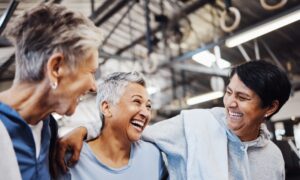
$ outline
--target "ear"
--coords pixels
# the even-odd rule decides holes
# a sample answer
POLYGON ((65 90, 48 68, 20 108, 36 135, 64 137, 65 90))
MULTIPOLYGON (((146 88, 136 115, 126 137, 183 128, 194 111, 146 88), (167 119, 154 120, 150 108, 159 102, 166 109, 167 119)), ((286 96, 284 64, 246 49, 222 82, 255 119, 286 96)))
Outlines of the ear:
POLYGON ((53 53, 48 60, 46 67, 46 72, 51 83, 58 83, 58 80, 61 75, 61 71, 64 60, 64 55, 61 53, 53 53))
POLYGON ((279 101, 278 100, 274 100, 268 108, 266 114, 266 116, 270 117, 269 116, 271 115, 278 109, 279 105, 279 101))
POLYGON ((111 106, 110 105, 107 101, 103 101, 100 106, 101 110, 105 117, 111 117, 112 115, 111 110, 111 106))

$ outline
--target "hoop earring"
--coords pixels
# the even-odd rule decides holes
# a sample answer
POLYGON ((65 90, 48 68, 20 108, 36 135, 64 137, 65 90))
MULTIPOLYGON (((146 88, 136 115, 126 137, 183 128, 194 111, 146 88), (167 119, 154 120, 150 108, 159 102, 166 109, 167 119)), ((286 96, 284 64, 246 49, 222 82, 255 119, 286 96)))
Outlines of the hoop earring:
POLYGON ((51 83, 50 84, 50 85, 52 89, 53 90, 57 89, 58 84, 56 83, 58 82, 53 82, 51 83))

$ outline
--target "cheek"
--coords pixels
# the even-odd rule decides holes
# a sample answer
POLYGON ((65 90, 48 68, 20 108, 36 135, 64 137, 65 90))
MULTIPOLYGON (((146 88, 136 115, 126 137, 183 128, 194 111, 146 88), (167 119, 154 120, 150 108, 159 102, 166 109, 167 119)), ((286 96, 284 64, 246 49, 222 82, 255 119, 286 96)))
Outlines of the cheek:
POLYGON ((226 95, 224 95, 223 99, 223 103, 226 108, 227 103, 227 99, 228 99, 226 95))

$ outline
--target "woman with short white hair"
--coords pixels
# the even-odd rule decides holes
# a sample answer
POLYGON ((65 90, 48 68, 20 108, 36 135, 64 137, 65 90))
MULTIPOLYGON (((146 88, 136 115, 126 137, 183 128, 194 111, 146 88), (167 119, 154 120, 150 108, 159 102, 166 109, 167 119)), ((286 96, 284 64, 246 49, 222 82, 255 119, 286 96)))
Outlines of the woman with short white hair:
POLYGON ((99 85, 97 97, 97 106, 100 112, 101 126, 101 134, 95 139, 84 143, 78 163, 73 167, 69 168, 69 172, 60 178, 65 180, 76 179, 108 179, 112 180, 135 179, 154 180, 163 179, 166 172, 162 158, 161 153, 156 146, 150 143, 140 140, 143 131, 149 122, 151 117, 151 102, 148 94, 146 90, 146 84, 141 74, 136 72, 130 73, 124 73, 120 72, 111 74, 99 85))

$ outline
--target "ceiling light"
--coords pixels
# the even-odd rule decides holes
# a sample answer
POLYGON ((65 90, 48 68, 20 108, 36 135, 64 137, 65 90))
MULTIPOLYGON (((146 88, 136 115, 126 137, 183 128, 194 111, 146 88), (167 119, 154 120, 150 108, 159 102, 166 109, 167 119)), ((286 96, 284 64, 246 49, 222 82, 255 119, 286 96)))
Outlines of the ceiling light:
POLYGON ((149 94, 150 95, 154 94, 160 91, 160 89, 156 87, 150 87, 152 86, 148 87, 147 86, 147 91, 149 94))
POLYGON ((189 105, 193 105, 205 102, 216 99, 223 97, 224 93, 225 92, 219 91, 215 91, 217 92, 213 92, 205 94, 204 94, 190 98, 187 100, 187 104, 189 105))
POLYGON ((282 14, 274 18, 265 21, 261 24, 237 34, 230 37, 225 41, 225 45, 230 48, 246 42, 268 33, 275 30, 297 21, 300 20, 300 10, 297 6, 296 10, 292 10, 292 11, 286 14, 286 12, 283 16, 282 14))
MULTIPOLYGON (((192 59, 197 62, 207 67, 212 67, 216 60, 216 56, 212 53, 207 50, 203 51, 202 51, 192 56, 192 59)), ((227 61, 221 58, 219 59, 218 59, 216 63, 217 63, 218 67, 222 69, 225 68, 230 67, 231 64, 227 61)))

